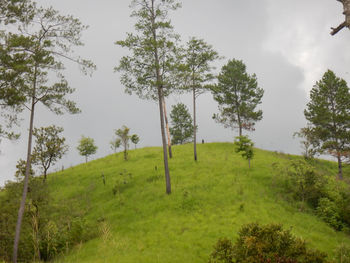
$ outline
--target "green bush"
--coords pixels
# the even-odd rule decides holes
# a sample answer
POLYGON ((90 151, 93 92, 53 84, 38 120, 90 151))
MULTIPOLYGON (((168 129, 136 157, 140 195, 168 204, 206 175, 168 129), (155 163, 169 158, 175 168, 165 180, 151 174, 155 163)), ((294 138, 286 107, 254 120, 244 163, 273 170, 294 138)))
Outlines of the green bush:
POLYGON ((317 206, 316 212, 319 217, 332 227, 337 230, 341 230, 343 228, 343 224, 341 220, 341 218, 339 214, 339 210, 335 202, 332 201, 327 198, 320 198, 318 208, 317 206))
POLYGON ((226 239, 220 239, 214 248, 209 260, 209 263, 231 263, 235 262, 248 263, 269 262, 270 263, 292 263, 296 262, 305 263, 318 263, 327 262, 325 254, 319 251, 308 249, 306 246, 305 241, 292 235, 289 230, 283 230, 282 226, 280 225, 273 224, 261 226, 258 224, 254 223, 252 224, 244 225, 239 232, 239 236, 235 244, 226 239))

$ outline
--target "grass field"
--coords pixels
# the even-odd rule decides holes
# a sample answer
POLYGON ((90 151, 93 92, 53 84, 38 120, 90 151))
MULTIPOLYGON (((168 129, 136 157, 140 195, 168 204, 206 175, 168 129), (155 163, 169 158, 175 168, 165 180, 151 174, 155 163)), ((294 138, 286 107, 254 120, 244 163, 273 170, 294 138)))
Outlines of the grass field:
MULTIPOLYGON (((232 143, 211 143, 198 145, 198 163, 193 162, 192 145, 177 146, 173 147, 174 158, 170 160, 170 170, 172 186, 172 195, 166 195, 164 174, 161 148, 146 148, 129 151, 129 161, 124 161, 122 153, 110 156, 71 168, 61 172, 49 175, 48 184, 56 202, 75 203, 86 210, 86 220, 92 225, 98 234, 96 238, 77 246, 73 250, 58 258, 55 262, 140 262, 145 263, 207 262, 213 246, 220 237, 236 238, 238 229, 244 224, 252 222, 267 223, 281 223, 296 235, 306 240, 309 246, 328 253, 331 259, 336 247, 342 243, 350 243, 350 238, 343 233, 334 231, 310 212, 300 211, 298 204, 287 201, 283 194, 278 178, 278 174, 274 171, 273 164, 286 162, 292 158, 301 158, 256 149, 256 154, 250 170, 247 162, 234 152, 232 143), (113 189, 122 175, 126 175, 127 181, 114 196, 113 189), (106 185, 103 184, 101 173, 105 175, 106 185)), ((336 174, 336 164, 322 160, 318 165, 321 170, 336 174)))

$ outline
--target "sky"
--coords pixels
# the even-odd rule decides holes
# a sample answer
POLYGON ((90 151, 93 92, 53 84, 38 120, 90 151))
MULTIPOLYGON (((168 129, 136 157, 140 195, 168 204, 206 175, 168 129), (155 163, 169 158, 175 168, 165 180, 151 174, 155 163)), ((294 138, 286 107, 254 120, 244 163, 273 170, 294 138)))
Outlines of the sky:
MULTIPOLYGON (((240 59, 246 64, 248 73, 257 75, 259 86, 266 90, 260 107, 263 111, 263 120, 257 123, 255 132, 248 134, 259 148, 287 153, 300 154, 301 150, 298 140, 293 139, 293 133, 306 125, 303 112, 308 101, 309 91, 328 69, 332 70, 340 77, 350 82, 350 30, 344 29, 334 36, 330 36, 331 27, 335 27, 344 21, 342 6, 337 0, 216 0, 182 0, 182 8, 170 14, 174 28, 185 44, 192 36, 203 39, 214 47, 224 58, 216 63, 216 73, 231 59, 240 59)), ((114 136, 114 130, 126 125, 141 138, 138 147, 161 146, 160 126, 158 106, 155 102, 142 100, 135 95, 126 95, 120 80, 120 74, 114 72, 114 67, 118 65, 121 57, 129 53, 113 43, 126 38, 126 32, 132 32, 135 19, 130 17, 129 0, 41 0, 37 3, 45 7, 52 6, 63 14, 71 14, 90 27, 82 34, 85 45, 75 51, 82 57, 90 59, 97 65, 97 69, 91 77, 83 75, 75 65, 67 62, 65 75, 71 87, 77 90, 70 98, 76 101, 82 112, 81 114, 56 116, 39 105, 34 123, 35 127, 54 125, 63 126, 67 144, 71 147, 68 153, 49 172, 83 163, 85 159, 79 155, 76 148, 82 135, 92 137, 99 149, 92 159, 100 158, 112 153, 109 143, 114 136)), ((207 142, 232 142, 237 132, 223 127, 212 120, 212 115, 218 112, 217 104, 213 99, 211 93, 200 95, 197 101, 198 141, 203 139, 207 142)), ((13 180, 16 163, 20 158, 25 159, 26 154, 29 112, 25 111, 21 114, 22 120, 19 129, 22 135, 20 140, 13 142, 3 140, 0 145, 0 187, 8 180, 13 180)), ((182 102, 192 109, 190 94, 171 95, 167 101, 168 113, 174 104, 182 102)))

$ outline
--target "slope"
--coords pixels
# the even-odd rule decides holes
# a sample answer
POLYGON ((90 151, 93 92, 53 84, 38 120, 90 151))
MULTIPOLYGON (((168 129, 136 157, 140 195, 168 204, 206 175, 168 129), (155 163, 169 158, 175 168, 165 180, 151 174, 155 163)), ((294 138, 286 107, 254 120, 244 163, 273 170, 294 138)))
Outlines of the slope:
MULTIPOLYGON (((173 147, 174 158, 170 160, 170 168, 173 194, 165 195, 165 186, 160 148, 146 148, 129 151, 129 161, 124 161, 121 153, 80 165, 51 175, 48 181, 52 194, 57 202, 77 202, 87 210, 86 220, 96 228, 97 237, 84 244, 79 245, 66 254, 58 258, 56 262, 153 262, 207 262, 213 246, 220 237, 236 238, 238 230, 242 224, 253 222, 265 223, 282 223, 285 228, 291 228, 295 235, 306 239, 310 247, 317 248, 332 256, 336 247, 341 243, 350 242, 349 238, 343 233, 334 231, 312 213, 301 212, 297 205, 285 200, 273 170, 273 164, 286 162, 291 158, 301 158, 256 149, 256 155, 252 163, 252 168, 248 169, 248 163, 234 152, 233 145, 229 143, 198 144, 199 161, 195 163, 192 159, 192 145, 177 146, 173 147)), ((323 169, 335 173, 336 167, 333 162, 319 162, 323 169)))

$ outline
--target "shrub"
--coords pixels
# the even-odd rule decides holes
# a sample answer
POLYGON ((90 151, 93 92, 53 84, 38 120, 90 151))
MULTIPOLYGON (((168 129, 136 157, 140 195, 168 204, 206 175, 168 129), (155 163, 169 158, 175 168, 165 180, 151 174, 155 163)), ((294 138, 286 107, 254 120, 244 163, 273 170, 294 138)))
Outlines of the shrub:
POLYGON ((319 217, 328 224, 332 227, 337 230, 341 230, 343 228, 343 224, 341 220, 341 218, 339 214, 339 210, 335 202, 334 202, 327 198, 320 198, 318 208, 317 206, 316 212, 319 217))
POLYGON ((264 262, 275 263, 292 263, 296 262, 309 263, 318 263, 327 262, 325 254, 315 250, 308 249, 306 246, 305 241, 292 235, 289 230, 283 230, 281 225, 272 224, 263 226, 255 223, 251 224, 245 225, 239 231, 239 236, 235 244, 232 244, 228 239, 220 239, 214 248, 209 260, 210 263, 229 263, 233 262, 252 263, 264 262))
POLYGON ((350 247, 349 245, 341 244, 337 249, 335 258, 336 262, 341 263, 350 263, 350 247))

